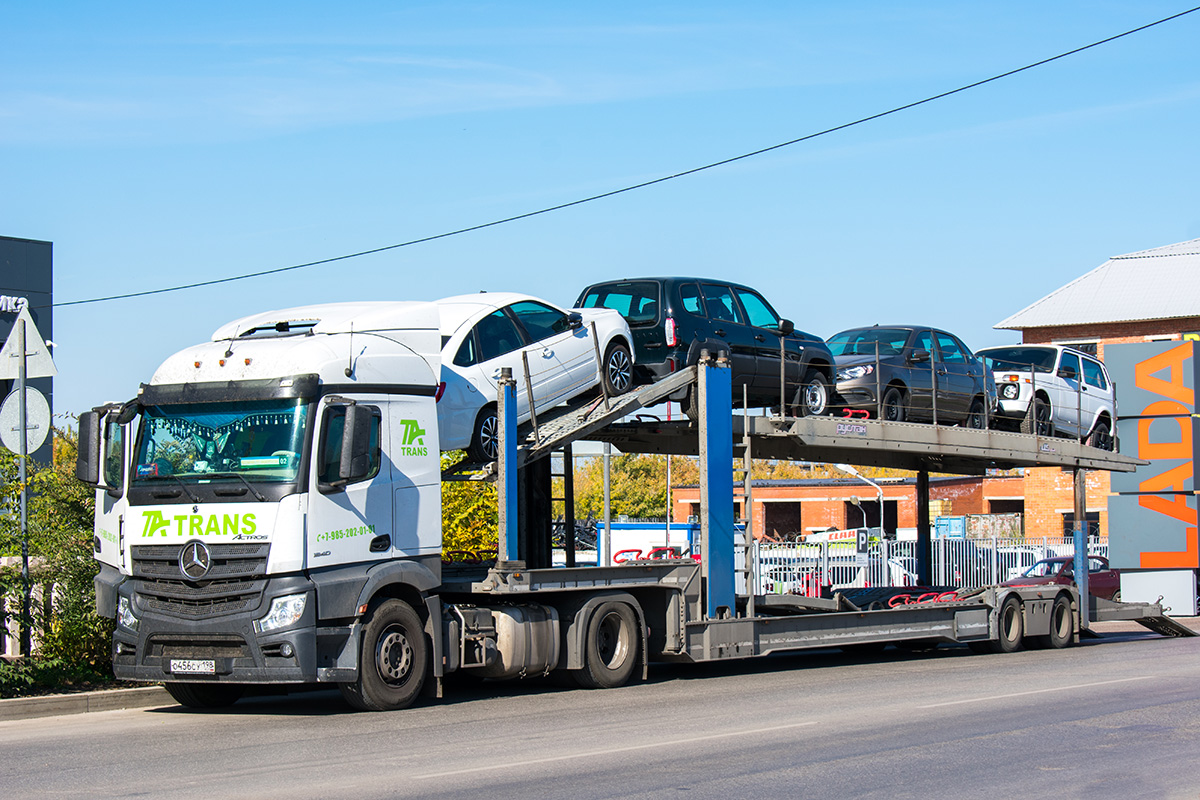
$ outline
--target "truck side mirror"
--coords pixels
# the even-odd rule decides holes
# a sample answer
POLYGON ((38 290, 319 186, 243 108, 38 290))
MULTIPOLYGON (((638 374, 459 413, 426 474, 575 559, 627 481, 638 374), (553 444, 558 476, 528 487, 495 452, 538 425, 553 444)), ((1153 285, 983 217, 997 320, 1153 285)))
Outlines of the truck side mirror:
POLYGON ((78 480, 92 488, 100 485, 100 458, 102 423, 102 415, 94 410, 80 415, 75 475, 78 480))
POLYGON ((373 459, 372 434, 373 422, 377 414, 377 409, 369 406, 351 405, 345 408, 345 417, 338 475, 340 483, 349 483, 368 477, 371 471, 373 459))

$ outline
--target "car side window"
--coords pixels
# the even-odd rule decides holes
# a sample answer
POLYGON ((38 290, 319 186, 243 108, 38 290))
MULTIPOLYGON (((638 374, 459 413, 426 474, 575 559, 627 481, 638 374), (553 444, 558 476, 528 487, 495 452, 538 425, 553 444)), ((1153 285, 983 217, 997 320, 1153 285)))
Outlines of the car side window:
POLYGON ((1105 379, 1101 365, 1097 362, 1087 359, 1083 359, 1083 367, 1084 379, 1087 384, 1102 390, 1107 390, 1107 382, 1105 379))
POLYGON ((745 323, 735 303, 733 295, 729 287, 712 284, 703 284, 703 294, 710 318, 715 321, 725 321, 739 323, 745 323))
POLYGON ((679 286, 680 303, 685 312, 699 316, 706 316, 699 288, 696 284, 686 283, 679 286))
POLYGON ((1060 372, 1064 378, 1071 380, 1078 379, 1080 371, 1080 364, 1078 356, 1073 353, 1068 353, 1064 352, 1061 359, 1060 368, 1060 372))
POLYGON ((737 289, 736 292, 750 325, 762 328, 778 328, 779 318, 762 297, 746 289, 737 289))
POLYGON ((963 364, 967 363, 966 357, 957 341, 951 336, 943 332, 938 332, 936 336, 939 348, 941 361, 945 363, 956 364, 963 364))
POLYGON ((453 364, 457 366, 470 366, 478 363, 478 351, 475 340, 475 329, 469 331, 466 337, 463 341, 453 359, 453 364))
POLYGON ((487 361, 522 347, 524 343, 515 323, 501 308, 479 321, 475 327, 473 334, 475 336, 478 349, 478 362, 487 361))
POLYGON ((933 350, 932 337, 931 332, 927 330, 917 333, 913 340, 912 350, 924 350, 930 352, 932 357, 933 350))
MULTIPOLYGON (((320 452, 320 471, 318 477, 320 483, 333 483, 338 479, 345 419, 345 407, 334 406, 329 408, 324 418, 320 452)), ((380 437, 381 433, 381 415, 377 409, 373 409, 371 417, 370 456, 370 468, 367 475, 359 480, 368 480, 379 474, 381 459, 380 437)))
POLYGON ((1103 562, 1095 558, 1089 558, 1088 563, 1088 569, 1089 573, 1094 573, 1104 571, 1108 568, 1103 562))
POLYGON ((530 301, 521 301, 508 307, 528 334, 531 341, 538 341, 568 330, 570 326, 567 314, 559 310, 538 302, 530 301))

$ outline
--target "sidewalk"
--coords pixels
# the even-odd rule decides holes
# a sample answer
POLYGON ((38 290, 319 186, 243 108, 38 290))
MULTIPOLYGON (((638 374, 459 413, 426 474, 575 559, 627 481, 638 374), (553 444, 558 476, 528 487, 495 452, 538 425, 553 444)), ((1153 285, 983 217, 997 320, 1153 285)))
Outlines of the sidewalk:
POLYGON ((175 702, 162 686, 139 686, 131 688, 101 690, 66 694, 0 699, 0 722, 50 716, 69 715, 114 710, 173 705, 175 702))

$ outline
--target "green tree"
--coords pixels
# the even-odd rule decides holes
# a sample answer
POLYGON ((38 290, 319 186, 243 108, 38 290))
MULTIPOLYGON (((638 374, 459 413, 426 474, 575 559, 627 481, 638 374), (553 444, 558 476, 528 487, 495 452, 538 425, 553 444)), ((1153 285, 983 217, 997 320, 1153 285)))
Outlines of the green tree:
MULTIPOLYGON (((460 551, 480 552, 497 549, 498 544, 498 511, 496 486, 489 481, 442 481, 442 508, 443 552, 460 551)), ((461 461, 466 455, 460 451, 442 453, 441 463, 443 471, 461 461)))
MULTIPOLYGON (((53 428, 51 465, 26 464, 29 487, 27 523, 32 583, 39 588, 40 600, 32 610, 31 627, 38 644, 33 663, 12 667, 26 677, 14 681, 12 674, 0 676, 0 688, 9 691, 14 684, 58 684, 111 679, 110 653, 112 622, 96 614, 93 578, 100 567, 93 557, 94 490, 78 481, 73 474, 78 441, 74 430, 53 428)), ((0 551, 5 555, 19 555, 21 544, 19 517, 20 484, 18 456, 0 450, 0 551)), ((22 585, 19 567, 9 567, 1 580, 10 607, 20 608, 22 585)))

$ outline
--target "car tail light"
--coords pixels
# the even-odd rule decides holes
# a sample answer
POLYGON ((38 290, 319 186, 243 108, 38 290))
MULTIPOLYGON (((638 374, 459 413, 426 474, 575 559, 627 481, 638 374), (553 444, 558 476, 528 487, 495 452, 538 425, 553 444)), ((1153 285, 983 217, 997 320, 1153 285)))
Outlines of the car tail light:
POLYGON ((438 382, 435 392, 435 403, 439 402, 444 393, 446 386, 446 382, 438 382))
POLYGON ((669 347, 676 347, 679 343, 677 334, 675 321, 671 316, 666 317, 664 325, 665 329, 666 345, 669 347))

